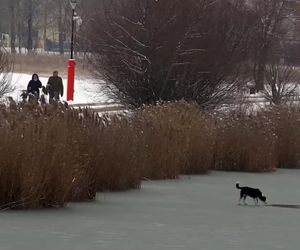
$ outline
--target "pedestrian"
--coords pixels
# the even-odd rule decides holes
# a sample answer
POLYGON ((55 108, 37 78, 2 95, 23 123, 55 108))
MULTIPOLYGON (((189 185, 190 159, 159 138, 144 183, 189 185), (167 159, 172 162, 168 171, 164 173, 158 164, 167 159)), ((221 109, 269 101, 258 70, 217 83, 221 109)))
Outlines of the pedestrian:
POLYGON ((62 98, 64 90, 62 78, 58 76, 58 71, 54 71, 52 76, 49 79, 46 87, 46 91, 49 95, 49 103, 53 103, 53 101, 58 102, 60 99, 60 95, 62 98))
POLYGON ((27 93, 29 96, 29 102, 32 98, 32 97, 36 98, 37 101, 39 99, 40 91, 39 89, 42 88, 42 84, 40 80, 39 81, 39 77, 35 72, 32 76, 32 78, 29 82, 27 88, 27 93))

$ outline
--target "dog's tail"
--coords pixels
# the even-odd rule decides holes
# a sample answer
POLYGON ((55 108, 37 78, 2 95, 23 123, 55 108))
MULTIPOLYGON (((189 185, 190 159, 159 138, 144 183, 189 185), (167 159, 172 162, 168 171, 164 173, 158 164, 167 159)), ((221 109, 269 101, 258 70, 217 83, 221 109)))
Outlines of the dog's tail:
POLYGON ((238 184, 240 183, 236 183, 236 187, 237 189, 241 189, 240 185, 238 184))

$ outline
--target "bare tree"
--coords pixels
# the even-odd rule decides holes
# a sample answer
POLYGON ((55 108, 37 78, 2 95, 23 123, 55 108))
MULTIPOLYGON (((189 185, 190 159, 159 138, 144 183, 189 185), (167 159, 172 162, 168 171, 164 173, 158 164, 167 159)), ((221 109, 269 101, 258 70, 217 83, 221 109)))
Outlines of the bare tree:
POLYGON ((63 38, 64 33, 63 32, 63 10, 62 1, 58 1, 58 23, 59 39, 59 48, 60 54, 63 54, 64 53, 63 38))
POLYGON ((68 17, 67 13, 71 13, 66 10, 69 6, 69 2, 66 0, 43 0, 40 4, 41 11, 43 16, 42 20, 43 22, 42 28, 43 32, 43 36, 44 46, 46 46, 46 43, 49 37, 48 31, 51 31, 52 35, 52 39, 55 40, 58 33, 58 38, 59 50, 60 54, 64 54, 64 42, 68 28, 67 23, 68 25, 68 17))
POLYGON ((26 1, 27 13, 27 49, 29 53, 32 52, 33 46, 33 12, 34 14, 33 5, 33 0, 28 0, 26 1))
POLYGON ((16 18, 17 20, 16 13, 16 0, 11 0, 10 3, 10 41, 11 51, 12 53, 16 53, 16 18))
POLYGON ((47 37, 47 33, 48 19, 48 11, 49 5, 48 7, 49 1, 50 0, 44 0, 44 4, 43 9, 44 10, 43 15, 43 37, 44 47, 46 42, 47 37))
POLYGON ((87 32, 86 36, 90 42, 90 51, 95 52, 94 61, 96 67, 109 84, 114 84, 114 92, 118 97, 135 106, 139 106, 145 103, 155 103, 160 100, 168 101, 182 99, 193 100, 204 106, 219 104, 234 87, 238 76, 239 66, 248 54, 249 22, 245 1, 237 1, 189 0, 185 1, 175 0, 156 1, 136 0, 117 0, 115 1, 104 1, 102 6, 97 5, 99 10, 86 27, 87 32))
MULTIPOLYGON (((10 39, 11 51, 15 52, 17 47, 19 47, 19 52, 24 46, 29 52, 36 49, 39 44, 39 40, 41 37, 45 45, 47 40, 50 40, 54 42, 58 42, 60 51, 62 54, 64 43, 70 33, 71 11, 69 0, 0 0, 0 33, 9 33, 10 39), (39 33, 42 34, 40 37, 39 33)), ((91 6, 90 2, 94 1, 96 0, 85 0, 82 6, 86 5, 91 6)), ((81 7, 78 4, 78 9, 81 7)))
POLYGON ((265 88, 263 92, 267 100, 271 102, 276 105, 282 104, 284 102, 290 101, 296 95, 299 90, 300 79, 298 70, 296 67, 285 65, 278 63, 267 64, 266 68, 264 84, 265 88))
POLYGON ((284 31, 282 25, 289 15, 288 0, 253 0, 255 1, 250 1, 253 12, 253 16, 255 23, 253 33, 253 63, 254 61, 253 75, 257 90, 264 90, 264 75, 266 71, 266 66, 271 59, 274 58, 274 55, 280 56, 280 42, 284 36, 284 31))
POLYGON ((70 4, 68 0, 55 0, 56 2, 56 7, 57 5, 56 11, 54 8, 54 15, 57 21, 57 28, 59 36, 59 50, 60 54, 64 54, 64 42, 66 38, 66 36, 69 31, 70 24, 71 20, 71 9, 70 4))
POLYGON ((9 55, 4 49, 0 49, 0 98, 4 96, 6 94, 12 91, 13 89, 10 83, 10 73, 12 69, 12 62, 9 55))
POLYGON ((17 29, 18 43, 18 47, 19 53, 22 53, 22 44, 24 39, 25 21, 25 16, 26 16, 23 10, 23 2, 19 1, 21 2, 17 2, 17 29))

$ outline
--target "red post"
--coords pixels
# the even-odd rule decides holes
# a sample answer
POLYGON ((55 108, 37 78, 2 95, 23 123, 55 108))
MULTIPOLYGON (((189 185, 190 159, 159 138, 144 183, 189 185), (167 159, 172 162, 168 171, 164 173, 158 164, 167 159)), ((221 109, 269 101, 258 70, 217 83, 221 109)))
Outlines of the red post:
POLYGON ((73 101, 74 97, 74 89, 75 71, 75 59, 69 59, 68 62, 68 72, 67 89, 67 101, 73 101))

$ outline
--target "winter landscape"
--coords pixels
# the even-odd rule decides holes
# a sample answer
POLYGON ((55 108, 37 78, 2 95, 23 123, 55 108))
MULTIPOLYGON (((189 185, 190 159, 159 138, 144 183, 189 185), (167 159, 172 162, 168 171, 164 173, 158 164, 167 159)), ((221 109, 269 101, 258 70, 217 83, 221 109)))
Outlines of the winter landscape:
POLYGON ((299 238, 298 233, 300 212, 300 208, 291 208, 264 206, 254 206, 253 200, 248 200, 248 206, 238 206, 238 194, 234 184, 238 180, 242 183, 261 187, 265 192, 270 204, 300 205, 299 197, 300 193, 298 186, 300 174, 298 170, 280 170, 273 173, 261 174, 214 172, 206 176, 182 176, 179 180, 169 181, 154 181, 144 182, 140 190, 117 193, 99 193, 95 202, 91 203, 76 203, 68 204, 66 208, 58 210, 26 211, 7 211, 1 213, 1 249, 98 249, 106 250, 111 249, 119 250, 144 249, 150 250, 181 249, 229 250, 248 249, 299 249, 299 238))
MULTIPOLYGON (((90 78, 91 79, 85 78, 81 78, 79 75, 75 82, 74 97, 74 101, 69 103, 75 104, 98 103, 113 102, 105 94, 101 92, 101 86, 97 85, 97 80, 90 78)), ((32 79, 32 75, 19 73, 13 73, 11 78, 11 82, 14 90, 6 95, 13 97, 17 101, 21 101, 22 99, 20 95, 22 90, 26 90, 28 82, 32 79)), ((63 101, 66 101, 67 82, 67 78, 63 76, 64 88, 64 94, 62 98, 63 101)), ((46 85, 48 81, 48 77, 40 77, 41 82, 46 85)))
POLYGON ((54 249, 71 250, 199 250, 248 250, 299 249, 300 211, 300 111, 299 107, 300 61, 300 3, 289 0, 114 0, 0 0, 0 250, 50 250, 54 249))

